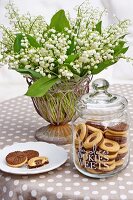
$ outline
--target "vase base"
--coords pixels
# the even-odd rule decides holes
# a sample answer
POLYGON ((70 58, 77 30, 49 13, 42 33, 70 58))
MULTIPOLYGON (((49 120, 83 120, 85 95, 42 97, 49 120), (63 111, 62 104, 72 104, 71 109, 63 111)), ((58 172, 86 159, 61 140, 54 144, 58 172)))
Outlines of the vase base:
POLYGON ((51 125, 51 124, 46 126, 39 128, 41 129, 36 130, 35 135, 36 140, 40 141, 49 142, 47 143, 52 143, 60 145, 70 144, 72 141, 72 137, 71 132, 72 134, 71 126, 69 124, 59 125, 51 125))

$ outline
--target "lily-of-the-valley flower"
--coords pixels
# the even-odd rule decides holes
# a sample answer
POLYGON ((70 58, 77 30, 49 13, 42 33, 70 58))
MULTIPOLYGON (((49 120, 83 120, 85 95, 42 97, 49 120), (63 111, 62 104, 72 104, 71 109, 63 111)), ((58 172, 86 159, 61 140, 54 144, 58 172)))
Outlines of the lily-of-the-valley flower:
POLYGON ((64 10, 59 10, 52 18, 50 24, 47 24, 43 16, 32 17, 29 13, 26 15, 20 15, 18 9, 11 3, 6 6, 8 13, 7 15, 10 21, 11 28, 7 28, 2 25, 0 27, 3 33, 2 39, 0 42, 0 62, 9 64, 9 68, 13 69, 24 75, 32 78, 35 83, 29 89, 27 95, 32 96, 32 88, 34 91, 34 85, 39 87, 39 82, 41 85, 44 81, 44 85, 48 89, 40 94, 36 92, 36 96, 42 96, 55 84, 60 81, 64 81, 77 78, 78 77, 83 77, 91 74, 93 75, 98 73, 115 63, 121 58, 127 61, 132 61, 131 57, 126 57, 125 54, 128 49, 127 42, 125 38, 128 33, 129 20, 118 21, 117 24, 110 25, 109 27, 103 28, 102 23, 102 17, 107 12, 106 10, 102 11, 98 9, 93 8, 87 0, 83 4, 76 8, 76 18, 71 18, 69 13, 66 15, 64 10))

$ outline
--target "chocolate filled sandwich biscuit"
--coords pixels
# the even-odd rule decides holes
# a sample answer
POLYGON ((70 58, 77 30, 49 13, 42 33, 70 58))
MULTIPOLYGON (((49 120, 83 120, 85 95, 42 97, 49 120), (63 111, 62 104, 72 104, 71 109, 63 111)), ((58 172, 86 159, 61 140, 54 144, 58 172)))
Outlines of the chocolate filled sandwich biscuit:
POLYGON ((35 168, 37 168, 49 163, 48 158, 46 157, 33 157, 35 158, 31 158, 28 162, 28 166, 30 169, 35 168))
POLYGON ((23 151, 23 152, 29 161, 31 158, 38 157, 39 156, 39 152, 34 150, 25 150, 27 151, 23 151))
POLYGON ((9 153, 6 157, 6 162, 8 166, 16 168, 23 166, 27 161, 27 158, 23 152, 19 151, 17 151, 9 153))

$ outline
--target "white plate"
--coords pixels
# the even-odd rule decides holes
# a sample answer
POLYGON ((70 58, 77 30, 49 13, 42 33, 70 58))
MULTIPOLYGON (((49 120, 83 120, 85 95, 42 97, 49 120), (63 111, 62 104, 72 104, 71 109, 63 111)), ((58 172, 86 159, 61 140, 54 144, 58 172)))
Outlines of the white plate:
POLYGON ((51 170, 55 169, 62 165, 62 164, 66 162, 67 158, 67 154, 66 150, 61 147, 57 146, 53 144, 49 144, 44 142, 28 142, 26 143, 16 143, 10 146, 5 147, 5 148, 0 151, 0 170, 1 170, 8 173, 14 174, 25 175, 32 174, 36 174, 50 171, 51 170), (15 151, 18 151, 31 150, 29 149, 38 151, 40 156, 44 156, 48 157, 49 161, 49 164, 43 166, 38 168, 30 169, 29 169, 24 166, 20 168, 15 168, 9 167, 6 163, 5 158, 8 153, 15 151))

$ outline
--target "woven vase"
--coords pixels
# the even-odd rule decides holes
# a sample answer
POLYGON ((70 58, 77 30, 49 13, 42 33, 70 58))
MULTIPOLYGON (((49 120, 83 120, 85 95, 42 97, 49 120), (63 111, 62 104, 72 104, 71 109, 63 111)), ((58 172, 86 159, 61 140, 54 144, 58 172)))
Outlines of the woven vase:
MULTIPOLYGON (((75 102, 83 95, 89 92, 89 86, 91 79, 92 78, 88 77, 78 81, 61 82, 61 83, 56 85, 49 90, 43 97, 32 97, 33 104, 38 114, 45 120, 50 124, 47 125, 42 127, 35 132, 35 138, 40 141, 43 141, 51 143, 59 144, 61 145, 71 143, 72 138, 71 135, 71 127, 70 123, 75 113, 75 102)), ((34 82, 29 79, 27 79, 29 86, 34 82)))

